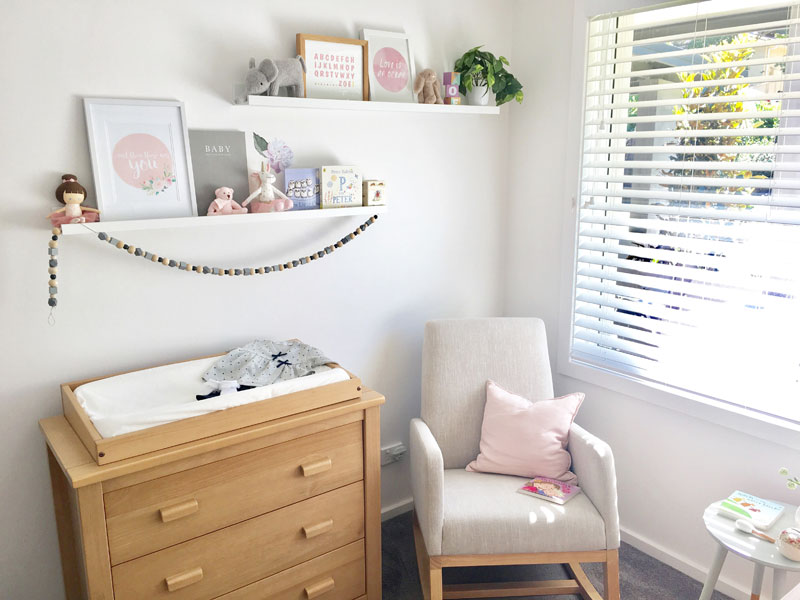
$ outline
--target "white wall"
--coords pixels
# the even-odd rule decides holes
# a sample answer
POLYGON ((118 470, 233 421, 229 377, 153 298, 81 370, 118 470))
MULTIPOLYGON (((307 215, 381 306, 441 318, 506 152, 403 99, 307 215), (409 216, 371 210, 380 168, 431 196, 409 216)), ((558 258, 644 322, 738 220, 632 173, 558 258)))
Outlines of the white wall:
MULTIPOLYGON (((6 1, 0 27, 2 106, 0 157, 8 183, 3 192, 4 219, 0 223, 0 312, 3 316, 0 409, 0 480, 3 490, 0 529, 0 594, 4 598, 58 598, 60 573, 44 449, 35 421, 59 412, 59 382, 219 351, 257 337, 299 337, 321 347, 388 396, 382 423, 383 442, 405 441, 408 418, 418 414, 421 331, 429 318, 503 314, 543 316, 549 329, 552 357, 556 356, 560 306, 570 300, 561 293, 563 233, 572 183, 566 175, 574 160, 568 139, 576 133, 580 84, 575 65, 584 45, 573 29, 588 9, 582 1, 522 0, 489 3, 478 0, 299 2, 141 1, 135 4, 94 1, 6 1), (44 215, 57 205, 51 196, 62 172, 75 172, 93 193, 81 99, 85 96, 176 98, 185 101, 190 127, 259 129, 289 142, 306 165, 337 161, 362 165, 367 174, 389 180, 392 193, 390 213, 354 243, 320 263, 262 278, 205 278, 137 261, 89 237, 66 237, 61 244, 60 302, 54 327, 47 325, 44 215), (231 84, 244 74, 247 57, 293 55, 295 31, 355 37, 360 27, 404 29, 412 36, 418 67, 431 66, 440 71, 469 46, 480 43, 509 57, 526 90, 525 104, 504 109, 502 117, 483 117, 275 111, 230 106, 231 84)), ((626 396, 557 375, 557 391, 584 390, 588 393, 578 421, 610 442, 617 458, 622 523, 627 538, 697 577, 707 566, 713 546, 700 521, 703 506, 739 485, 785 501, 800 501, 785 491, 774 469, 800 462, 797 452, 650 404, 646 395, 626 396)), ((165 255, 224 265, 259 264, 294 257, 340 237, 358 222, 329 222, 132 233, 125 239, 165 255)), ((384 470, 384 507, 408 497, 407 468, 400 464, 384 470)), ((730 558, 723 574, 730 585, 747 588, 749 573, 740 560, 730 558)), ((595 13, 623 7, 621 0, 590 3, 595 13)))
MULTIPOLYGON (((569 275, 562 261, 572 226, 569 205, 577 187, 577 153, 579 148, 581 87, 585 16, 652 3, 643 0, 564 3, 557 0, 519 1, 515 3, 513 38, 514 73, 528 85, 525 105, 511 108, 509 237, 506 314, 510 316, 542 316, 546 321, 554 366, 559 336, 559 311, 571 302, 562 285, 562 278, 569 275)), ((557 374, 555 380, 557 394, 583 390, 588 395, 577 418, 578 422, 610 443, 616 457, 623 538, 696 578, 703 579, 715 546, 702 524, 702 512, 706 505, 738 488, 787 502, 800 503, 800 496, 787 490, 777 472, 779 466, 800 465, 800 454, 788 448, 650 403, 654 395, 645 391, 629 397, 598 386, 557 374)), ((751 566, 740 559, 731 556, 722 571, 722 589, 738 598, 749 598, 751 566)))
MULTIPOLYGON (((413 41, 417 66, 444 70, 467 48, 482 43, 504 55, 511 51, 510 3, 472 0, 419 1, 176 1, 141 0, 137 2, 19 0, 5 3, 0 28, 0 79, 3 83, 0 158, 6 178, 0 234, 2 342, 0 409, 0 478, 3 490, 0 522, 0 597, 11 599, 60 598, 60 569, 44 447, 36 420, 60 413, 58 383, 221 351, 258 337, 297 337, 318 346, 387 396, 382 425, 383 442, 406 441, 408 419, 418 414, 421 337, 424 322, 432 318, 501 314, 504 271, 501 252, 506 186, 507 117, 273 110, 231 106, 232 84, 245 75, 248 57, 293 56, 296 31, 356 38, 361 27, 407 30, 413 41), (255 129, 286 140, 294 148, 298 166, 334 163, 361 165, 368 176, 386 178, 391 189, 390 212, 356 241, 320 262, 280 274, 243 278, 203 277, 135 260, 89 236, 63 238, 60 249, 60 293, 55 326, 48 326, 46 245, 49 229, 44 216, 58 206, 52 196, 62 172, 74 172, 93 195, 81 97, 177 98, 185 102, 189 127, 255 129)), ((332 219, 321 222, 133 232, 123 238, 160 254, 207 264, 270 264, 313 251, 348 232, 361 221, 332 219)), ((385 507, 409 496, 405 463, 384 469, 383 498, 385 507)))

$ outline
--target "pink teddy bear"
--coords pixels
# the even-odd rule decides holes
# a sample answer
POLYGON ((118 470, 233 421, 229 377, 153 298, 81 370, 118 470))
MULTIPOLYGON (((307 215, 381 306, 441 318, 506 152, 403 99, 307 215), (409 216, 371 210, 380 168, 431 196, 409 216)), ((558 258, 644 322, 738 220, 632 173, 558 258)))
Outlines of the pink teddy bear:
POLYGON ((207 214, 208 216, 230 214, 244 214, 248 212, 248 209, 239 205, 233 198, 234 189, 227 187, 221 187, 215 190, 215 194, 216 198, 210 204, 207 214))

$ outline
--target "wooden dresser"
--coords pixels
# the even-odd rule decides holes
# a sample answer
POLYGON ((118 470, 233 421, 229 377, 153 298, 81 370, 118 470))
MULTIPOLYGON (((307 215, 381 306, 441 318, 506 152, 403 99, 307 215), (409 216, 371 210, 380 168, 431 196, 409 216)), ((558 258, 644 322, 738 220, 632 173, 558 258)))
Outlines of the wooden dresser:
POLYGON ((381 600, 380 477, 379 410, 385 398, 366 387, 358 398, 283 416, 100 466, 64 415, 39 421, 46 439, 67 599, 118 600, 184 599, 267 600, 381 600))

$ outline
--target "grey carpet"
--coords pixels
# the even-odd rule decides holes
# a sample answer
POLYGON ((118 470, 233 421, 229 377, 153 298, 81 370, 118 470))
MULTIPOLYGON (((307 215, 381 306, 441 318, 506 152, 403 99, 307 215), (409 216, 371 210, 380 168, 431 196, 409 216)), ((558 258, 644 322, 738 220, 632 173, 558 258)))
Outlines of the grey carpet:
MULTIPOLYGON (((620 552, 620 583, 622 600, 698 600, 702 585, 689 577, 628 545, 623 542, 620 552)), ((411 513, 406 513, 384 522, 382 527, 383 595, 384 600, 422 600, 420 588, 413 539, 411 513)), ((518 581, 542 579, 563 579, 569 577, 565 569, 559 565, 462 568, 445 569, 443 576, 444 583, 466 583, 486 581, 518 581)), ((602 564, 584 564, 585 571, 602 594, 602 564)), ((536 600, 580 600, 578 596, 539 596, 536 600)), ((712 600, 732 600, 727 596, 715 591, 712 600)))

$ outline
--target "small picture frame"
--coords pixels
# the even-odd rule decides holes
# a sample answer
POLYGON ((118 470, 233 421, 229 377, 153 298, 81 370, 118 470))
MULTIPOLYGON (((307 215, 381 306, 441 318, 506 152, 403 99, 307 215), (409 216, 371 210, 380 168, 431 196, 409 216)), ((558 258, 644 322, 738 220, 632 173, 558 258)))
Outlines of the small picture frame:
POLYGON ((376 101, 417 103, 417 99, 413 92, 415 73, 413 57, 408 36, 404 33, 391 32, 369 29, 362 29, 361 38, 368 42, 368 64, 370 99, 376 101))
POLYGON ((184 105, 179 101, 90 98, 84 98, 84 104, 89 144, 98 207, 105 221, 114 221, 195 216, 197 212, 184 105))
POLYGON ((306 98, 316 98, 350 100, 369 100, 369 79, 367 70, 368 58, 368 42, 363 40, 297 33, 296 37, 297 53, 305 60, 306 70, 304 77, 306 98))

